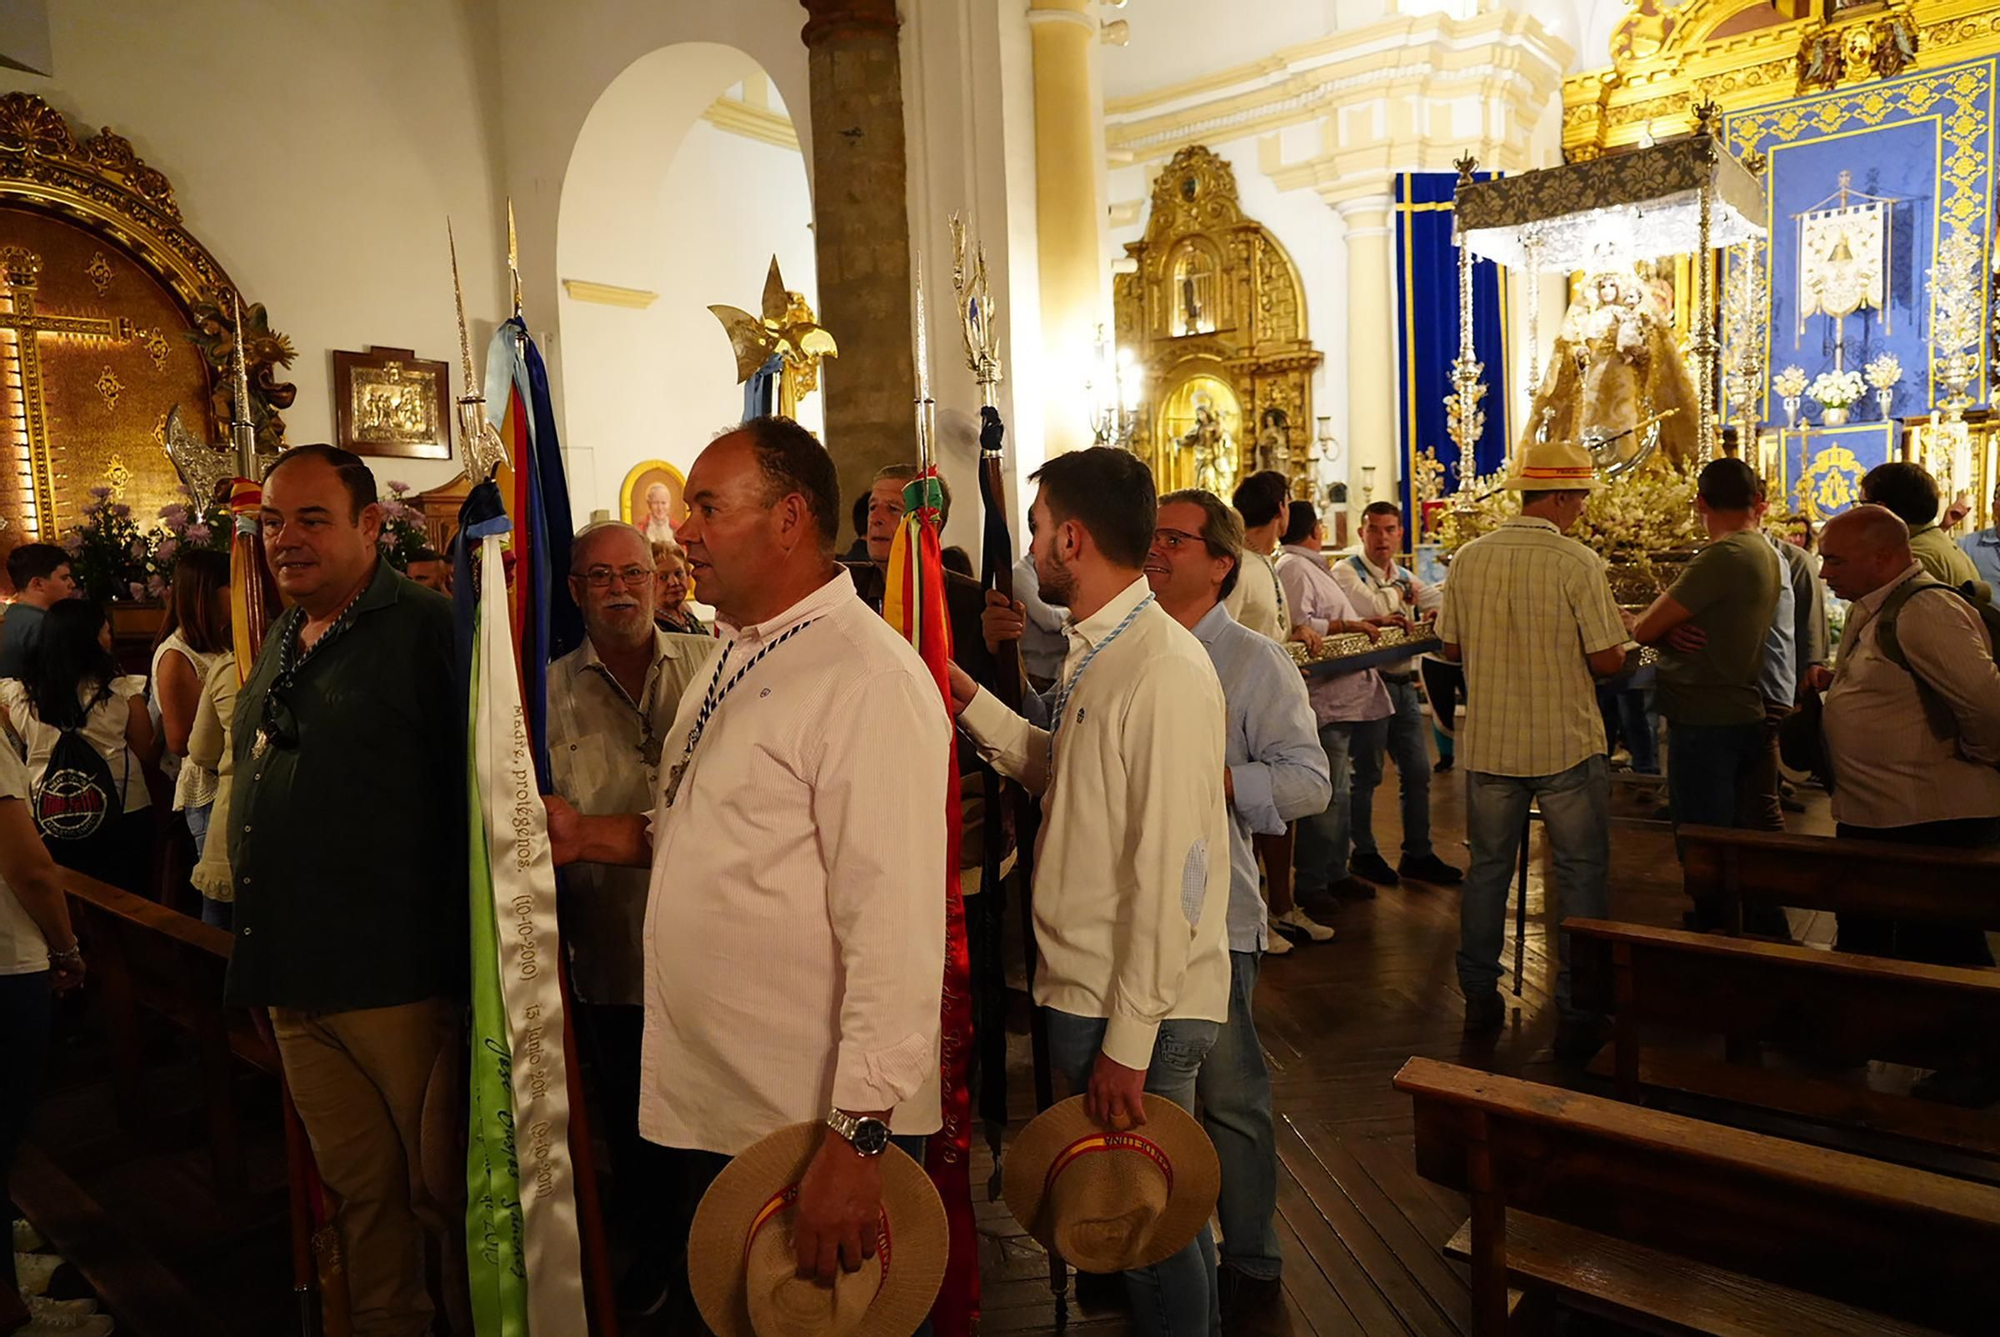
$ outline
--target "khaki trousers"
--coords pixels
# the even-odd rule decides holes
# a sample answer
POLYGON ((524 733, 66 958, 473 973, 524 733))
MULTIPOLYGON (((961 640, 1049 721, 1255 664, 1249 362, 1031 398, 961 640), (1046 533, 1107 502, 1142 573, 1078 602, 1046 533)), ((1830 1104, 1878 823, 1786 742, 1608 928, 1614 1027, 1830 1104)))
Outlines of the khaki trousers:
POLYGON ((437 998, 404 1005, 319 1015, 272 1008, 273 1029, 295 1104, 310 1140, 324 1185, 333 1197, 350 1298, 353 1337, 421 1337, 430 1331, 435 1308, 426 1281, 426 1237, 440 1250, 440 1286, 457 1332, 465 1291, 463 1243, 464 1135, 462 1004, 437 998))

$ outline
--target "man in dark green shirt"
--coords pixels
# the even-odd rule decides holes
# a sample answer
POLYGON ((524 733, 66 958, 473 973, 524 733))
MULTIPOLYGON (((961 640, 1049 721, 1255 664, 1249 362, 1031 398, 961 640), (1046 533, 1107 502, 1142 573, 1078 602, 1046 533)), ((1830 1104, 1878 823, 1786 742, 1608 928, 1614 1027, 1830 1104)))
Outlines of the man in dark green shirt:
POLYGON ((1696 506, 1711 542, 1697 554, 1671 588, 1657 598, 1634 627, 1636 640, 1659 647, 1658 703, 1669 728, 1669 793, 1675 823, 1735 827, 1754 790, 1754 768, 1763 740, 1765 712, 1760 684, 1765 642, 1779 597, 1781 559, 1756 528, 1757 475, 1740 458, 1721 458, 1706 464, 1698 479, 1696 506))
POLYGON ((277 618, 239 698, 232 726, 235 769, 228 838, 235 889, 235 942, 226 988, 230 1003, 269 1007, 285 1073, 326 1184, 335 1192, 356 1332, 426 1332, 433 1315, 423 1264, 427 1232, 444 1253, 447 1297, 462 1285, 462 1162, 419 1136, 428 1119, 463 1126, 463 1110, 453 1111, 465 1062, 461 1023, 468 964, 465 716, 457 685, 451 608, 445 598, 402 577, 376 554, 381 518, 373 476, 359 457, 329 446, 304 446, 282 455, 264 482, 261 519, 267 561, 291 607, 277 618))

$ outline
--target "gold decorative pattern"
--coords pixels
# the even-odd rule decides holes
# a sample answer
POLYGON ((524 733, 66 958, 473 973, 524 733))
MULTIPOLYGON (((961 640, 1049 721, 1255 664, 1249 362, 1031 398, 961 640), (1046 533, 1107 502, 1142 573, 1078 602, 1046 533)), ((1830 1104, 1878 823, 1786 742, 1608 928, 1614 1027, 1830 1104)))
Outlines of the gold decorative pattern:
POLYGON ((145 348, 155 365, 156 369, 164 370, 171 348, 162 331, 157 328, 139 330, 136 336, 145 348))
POLYGON ((1796 487, 1801 510, 1816 522, 1847 508, 1860 499, 1860 481, 1864 471, 1853 452, 1842 446, 1833 446, 1820 450, 1796 487))
POLYGON ((132 472, 120 455, 113 453, 104 474, 105 481, 111 489, 112 498, 122 500, 126 489, 132 479, 132 472))
POLYGON ((125 388, 116 376, 111 367, 107 365, 93 384, 106 403, 107 408, 115 409, 118 397, 125 388))
POLYGON ((1132 450, 1150 462, 1161 490, 1194 485, 1199 462, 1207 485, 1260 468, 1258 447, 1275 429, 1277 452, 1266 446, 1267 464, 1284 468, 1283 449, 1297 456, 1307 442, 1311 413, 1311 379, 1323 356, 1309 342, 1303 291, 1291 259, 1274 234, 1243 214, 1231 165, 1202 145, 1191 145, 1178 151, 1153 182, 1146 233, 1125 246, 1135 268, 1113 278, 1116 345, 1131 352, 1146 378, 1148 409, 1133 434, 1132 450), (1214 428, 1219 426, 1232 450, 1219 460, 1205 458, 1219 443, 1214 428), (1265 423, 1272 412, 1282 421, 1265 423))
POLYGON ((100 251, 95 253, 85 271, 99 295, 104 295, 108 292, 113 276, 112 268, 103 253, 100 251))

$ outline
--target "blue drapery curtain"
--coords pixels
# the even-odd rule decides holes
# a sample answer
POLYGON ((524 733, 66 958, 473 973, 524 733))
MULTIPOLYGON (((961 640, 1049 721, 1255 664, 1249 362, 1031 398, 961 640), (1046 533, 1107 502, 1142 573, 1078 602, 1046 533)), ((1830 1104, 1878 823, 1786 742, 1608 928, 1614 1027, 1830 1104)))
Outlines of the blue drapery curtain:
MULTIPOLYGON (((1457 488, 1459 449, 1448 433, 1444 397, 1453 389, 1450 378, 1459 340, 1458 251, 1452 239, 1456 173, 1401 173, 1395 182, 1400 416, 1400 447, 1397 492, 1413 542, 1418 520, 1412 505, 1411 485, 1417 453, 1429 449, 1445 467, 1443 489, 1447 496, 1457 488)), ((1475 471, 1483 475, 1500 467, 1507 454, 1507 365, 1505 331, 1505 271, 1491 261, 1475 260, 1472 277, 1473 323, 1476 355, 1483 364, 1485 426, 1475 448, 1475 471)))

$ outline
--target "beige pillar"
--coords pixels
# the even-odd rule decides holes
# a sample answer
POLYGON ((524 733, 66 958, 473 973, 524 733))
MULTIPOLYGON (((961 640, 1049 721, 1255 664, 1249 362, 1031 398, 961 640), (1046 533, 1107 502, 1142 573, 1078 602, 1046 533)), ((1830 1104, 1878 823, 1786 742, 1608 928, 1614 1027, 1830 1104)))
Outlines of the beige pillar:
POLYGON ((820 321, 838 340, 839 356, 822 365, 826 443, 838 466, 844 503, 866 490, 879 466, 915 458, 910 239, 907 206, 907 172, 897 16, 894 0, 800 0, 811 16, 802 34, 809 53, 815 236, 820 321))
POLYGON ((1090 445, 1089 404, 1084 387, 1091 374, 1097 324, 1102 320, 1105 286, 1100 231, 1103 221, 1097 179, 1102 143, 1092 89, 1091 66, 1099 31, 1089 0, 1031 0, 1029 13, 1034 89, 1039 277, 1044 361, 1044 436, 1047 455, 1090 445))
MULTIPOLYGON (((1392 202, 1388 194, 1351 199, 1335 206, 1346 227, 1347 365, 1348 439, 1352 469, 1349 481, 1350 512, 1355 515, 1370 501, 1396 498, 1398 437, 1396 345, 1393 317, 1393 273, 1390 223, 1392 202), (1373 466, 1372 498, 1366 483, 1373 466)), ((1358 520, 1350 522, 1351 532, 1358 532, 1358 520)))

